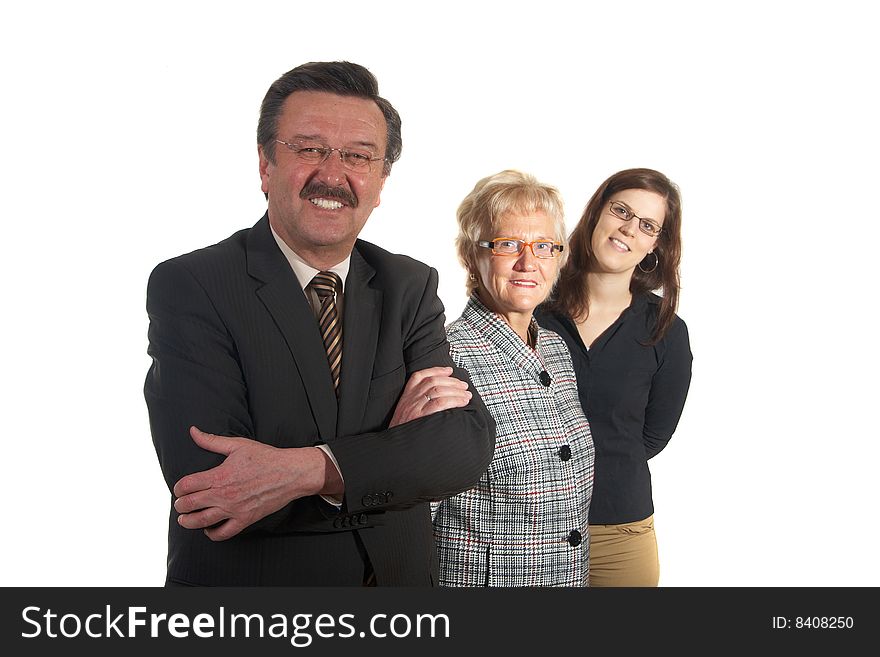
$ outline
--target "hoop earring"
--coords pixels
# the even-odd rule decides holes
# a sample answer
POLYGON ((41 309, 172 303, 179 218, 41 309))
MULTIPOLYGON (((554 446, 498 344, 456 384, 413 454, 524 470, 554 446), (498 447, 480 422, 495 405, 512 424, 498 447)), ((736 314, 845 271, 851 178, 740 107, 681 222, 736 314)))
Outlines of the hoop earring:
POLYGON ((642 266, 642 262, 639 262, 638 265, 639 270, 644 273, 650 273, 654 272, 657 268, 659 264, 659 257, 655 252, 651 252, 646 255, 646 259, 648 255, 654 255, 655 260, 652 269, 644 269, 642 266))

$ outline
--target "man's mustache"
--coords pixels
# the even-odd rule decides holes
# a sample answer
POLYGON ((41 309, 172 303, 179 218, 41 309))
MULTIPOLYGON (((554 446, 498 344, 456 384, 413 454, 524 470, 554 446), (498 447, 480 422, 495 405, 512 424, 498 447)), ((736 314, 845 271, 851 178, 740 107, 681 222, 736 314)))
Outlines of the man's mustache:
POLYGON ((319 181, 310 181, 301 191, 299 195, 301 199, 307 200, 314 197, 320 197, 338 200, 350 207, 355 208, 358 206, 358 199, 352 192, 342 187, 331 187, 319 181))

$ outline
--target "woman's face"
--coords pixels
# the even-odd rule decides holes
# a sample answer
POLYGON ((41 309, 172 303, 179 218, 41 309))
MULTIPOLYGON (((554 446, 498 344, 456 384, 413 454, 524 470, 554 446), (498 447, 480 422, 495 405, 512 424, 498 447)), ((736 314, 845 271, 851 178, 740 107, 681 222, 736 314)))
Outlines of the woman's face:
POLYGON ((650 222, 661 228, 665 220, 666 202, 663 196, 651 191, 639 189, 628 189, 614 194, 602 209, 592 236, 591 244, 595 261, 593 271, 603 273, 619 273, 631 276, 635 267, 654 249, 658 237, 649 235, 640 229, 640 225, 650 222), (634 217, 627 221, 623 220, 611 208, 611 202, 622 204, 634 217))
MULTIPOLYGON (((549 295, 556 278, 559 260, 558 256, 553 258, 537 258, 529 246, 525 246, 519 255, 494 255, 491 249, 480 248, 477 263, 478 288, 481 299, 488 308, 502 316, 510 323, 513 315, 531 316, 533 310, 549 295)), ((510 213, 502 216, 495 234, 482 236, 482 240, 491 241, 497 238, 510 238, 526 242, 539 241, 556 241, 555 224, 552 218, 542 211, 526 214, 510 213)))

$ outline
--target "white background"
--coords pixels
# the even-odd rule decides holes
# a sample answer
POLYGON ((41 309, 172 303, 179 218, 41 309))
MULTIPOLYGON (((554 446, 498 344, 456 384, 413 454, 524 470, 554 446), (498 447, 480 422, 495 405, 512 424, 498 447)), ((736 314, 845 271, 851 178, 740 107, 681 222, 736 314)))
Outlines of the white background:
POLYGON ((463 274, 454 257, 455 208, 477 179, 505 168, 521 168, 561 188, 571 229, 597 184, 619 169, 642 165, 662 170, 681 186, 684 202, 684 251, 680 313, 690 328, 694 361, 692 389, 678 430, 666 451, 652 461, 663 586, 878 586, 876 501, 878 348, 871 299, 880 267, 878 216, 877 22, 868 2, 521 2, 291 2, 278 2, 52 2, 7 3, 0 16, 2 215, 2 433, 3 585, 158 585, 163 583, 168 496, 153 449, 141 387, 147 370, 145 288, 150 269, 162 260, 218 241, 259 219, 266 205, 259 188, 255 135, 259 104, 271 81, 306 60, 350 59, 370 68, 403 117, 404 151, 362 236, 391 250, 410 254, 438 268, 448 320, 457 317, 465 301, 463 274))

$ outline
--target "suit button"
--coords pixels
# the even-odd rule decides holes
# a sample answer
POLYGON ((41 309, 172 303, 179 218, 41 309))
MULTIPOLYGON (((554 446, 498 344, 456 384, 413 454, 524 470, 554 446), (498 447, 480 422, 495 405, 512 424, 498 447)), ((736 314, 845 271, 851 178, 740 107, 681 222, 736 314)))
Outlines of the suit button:
POLYGON ((551 385, 552 381, 551 377, 547 371, 542 371, 539 375, 540 382, 546 387, 548 387, 551 385))
POLYGON ((559 458, 563 461, 567 461, 571 458, 572 454, 571 449, 569 445, 563 445, 559 450, 559 458))
POLYGON ((568 536, 568 541, 571 546, 574 547, 578 546, 582 541, 582 537, 581 533, 577 530, 572 530, 568 536))

